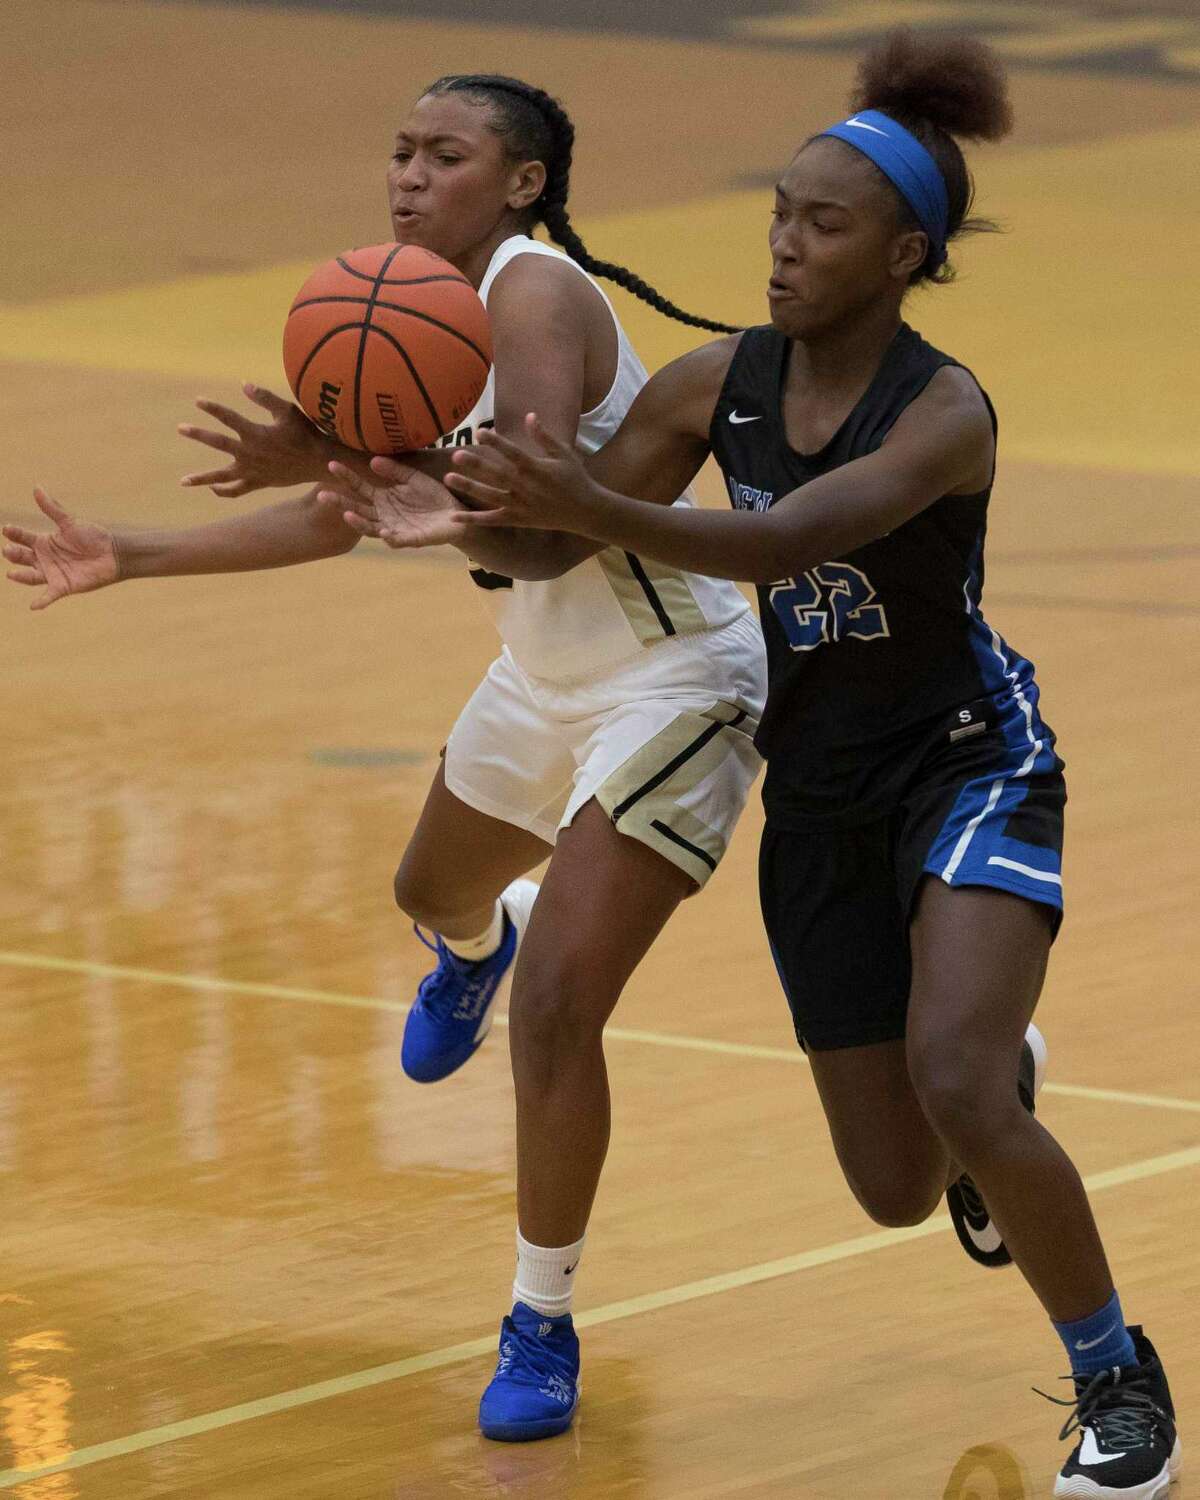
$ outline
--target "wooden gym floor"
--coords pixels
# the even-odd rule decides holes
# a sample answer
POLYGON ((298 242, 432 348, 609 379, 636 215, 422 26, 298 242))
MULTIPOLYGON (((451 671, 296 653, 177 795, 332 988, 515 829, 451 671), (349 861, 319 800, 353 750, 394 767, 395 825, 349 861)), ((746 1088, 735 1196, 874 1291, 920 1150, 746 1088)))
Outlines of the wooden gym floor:
MULTIPOLYGON (((1017 1500, 1049 1493, 1059 1416, 1028 1389, 1060 1374, 1062 1352, 1016 1272, 988 1276, 965 1260, 941 1216, 913 1231, 875 1232, 843 1188, 765 949, 754 897, 755 808, 704 898, 686 906, 631 984, 609 1034, 616 1124, 580 1289, 587 1391, 572 1434, 523 1448, 485 1443, 473 1425, 512 1271, 512 1094, 503 1026, 465 1072, 428 1091, 405 1083, 396 1062, 405 1005, 428 959, 390 904, 389 881, 449 725, 493 651, 490 629, 454 558, 361 548, 343 560, 274 575, 145 583, 28 614, 24 592, 0 586, 5 695, 0 735, 0 1488, 26 1500, 441 1500, 456 1496, 629 1497, 633 1500, 1017 1500)), ((440 72, 492 68, 541 80, 569 102, 580 128, 575 212, 589 242, 697 311, 748 322, 762 318, 768 184, 800 138, 838 115, 860 41, 894 19, 971 25, 997 38, 1012 62, 1018 135, 974 157, 982 205, 1010 231, 966 245, 960 286, 913 300, 912 321, 974 365, 1000 407, 1003 458, 993 511, 988 617, 1039 664, 1045 707, 1069 764, 1068 916, 1040 1014, 1053 1065, 1042 1111, 1088 1177, 1126 1305, 1165 1351, 1188 1442, 1200 1419, 1200 1277, 1188 1204, 1200 1190, 1194 899, 1200 440, 1195 425, 1196 160, 1200 159, 1200 27, 1189 5, 800 4, 738 3, 688 37, 685 11, 611 1, 539 29, 532 2, 486 29, 460 4, 304 7, 7 0, 0 382, 5 413, 0 514, 30 523, 35 479, 83 515, 150 527, 211 519, 235 504, 177 487, 200 454, 173 434, 197 393, 233 400, 246 376, 280 387, 278 329, 295 284, 318 257, 387 235, 382 175, 393 125, 419 87, 440 72)), ((620 301, 650 364, 689 345, 689 333, 620 301)))

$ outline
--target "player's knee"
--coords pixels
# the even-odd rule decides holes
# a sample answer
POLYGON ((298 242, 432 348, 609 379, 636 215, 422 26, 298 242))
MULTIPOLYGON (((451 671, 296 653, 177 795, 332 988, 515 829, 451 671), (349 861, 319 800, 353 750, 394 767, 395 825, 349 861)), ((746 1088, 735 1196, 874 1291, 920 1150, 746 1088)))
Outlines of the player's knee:
POLYGON ((608 994, 602 982, 588 972, 587 962, 573 962, 569 955, 561 955, 559 961, 523 963, 515 983, 510 1007, 510 1034, 514 1055, 545 1060, 577 1054, 600 1045, 604 1026, 616 997, 608 994))
POLYGON ((440 932, 444 926, 452 925, 461 913, 443 899, 436 886, 402 861, 393 878, 393 892, 397 906, 412 920, 430 932, 440 932))
POLYGON ((872 1220, 883 1227, 894 1228, 911 1226, 924 1222, 938 1205, 944 1188, 944 1182, 907 1175, 902 1171, 846 1173, 847 1181, 858 1203, 872 1220))
POLYGON ((1009 1087, 1003 1086, 1002 1069, 985 1058, 970 1061, 951 1048, 929 1048, 910 1057, 910 1072, 916 1094, 928 1121, 956 1161, 967 1162, 976 1161, 1007 1135, 1022 1115, 1014 1076, 1009 1087))

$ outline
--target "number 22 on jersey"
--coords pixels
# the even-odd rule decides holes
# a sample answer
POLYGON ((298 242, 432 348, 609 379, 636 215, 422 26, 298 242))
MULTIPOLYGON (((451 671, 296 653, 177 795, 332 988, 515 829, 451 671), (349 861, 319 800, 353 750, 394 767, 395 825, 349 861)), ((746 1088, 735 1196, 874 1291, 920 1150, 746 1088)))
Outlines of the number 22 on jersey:
POLYGON ((875 602, 875 590, 864 573, 846 563, 826 563, 795 578, 790 578, 770 586, 769 600, 793 651, 808 651, 826 643, 835 643, 850 637, 866 640, 885 637, 890 634, 884 607, 875 602))

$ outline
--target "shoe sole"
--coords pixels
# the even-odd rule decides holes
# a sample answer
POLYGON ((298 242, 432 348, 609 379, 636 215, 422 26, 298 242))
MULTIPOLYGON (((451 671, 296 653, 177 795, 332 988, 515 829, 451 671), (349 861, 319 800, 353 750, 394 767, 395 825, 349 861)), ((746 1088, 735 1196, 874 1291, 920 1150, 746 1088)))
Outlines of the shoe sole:
POLYGON ((534 1441, 558 1435, 568 1430, 573 1423, 579 1404, 578 1399, 567 1414, 538 1422, 480 1424, 480 1430, 483 1436, 493 1441, 508 1442, 534 1441))
POLYGON ((1171 1485, 1179 1476, 1182 1459, 1181 1443, 1177 1437, 1170 1459, 1159 1474, 1142 1485, 1117 1489, 1102 1485, 1083 1475, 1074 1475, 1066 1479, 1060 1476, 1055 1485, 1054 1492, 1055 1500, 1167 1500, 1171 1485))

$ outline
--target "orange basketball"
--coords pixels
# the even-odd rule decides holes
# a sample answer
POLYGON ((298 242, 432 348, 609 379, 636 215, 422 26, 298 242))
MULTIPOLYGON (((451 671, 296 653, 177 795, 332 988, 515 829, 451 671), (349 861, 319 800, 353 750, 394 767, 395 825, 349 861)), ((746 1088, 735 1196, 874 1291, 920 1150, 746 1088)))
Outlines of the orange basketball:
POLYGON ((492 345, 486 309, 470 282, 447 261, 421 247, 384 244, 345 252, 317 268, 300 288, 285 325, 283 351, 285 370, 298 404, 321 429, 349 447, 386 455, 428 446, 467 416, 481 396, 491 367, 492 345))

